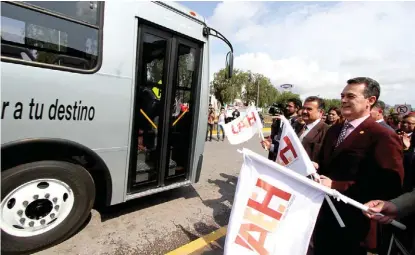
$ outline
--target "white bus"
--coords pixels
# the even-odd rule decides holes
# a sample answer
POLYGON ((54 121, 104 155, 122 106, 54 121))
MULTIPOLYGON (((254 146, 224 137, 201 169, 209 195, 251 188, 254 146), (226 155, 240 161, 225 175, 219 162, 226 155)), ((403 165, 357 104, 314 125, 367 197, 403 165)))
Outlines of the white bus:
POLYGON ((209 90, 209 40, 212 35, 221 39, 231 48, 225 58, 228 78, 232 75, 233 61, 233 49, 229 41, 217 31, 207 26, 203 17, 174 2, 103 2, 79 1, 61 2, 34 1, 30 2, 1 2, 1 157, 1 251, 7 253, 31 253, 61 242, 73 234, 85 221, 94 205, 110 206, 148 195, 191 184, 198 181, 201 169, 206 132, 209 90))

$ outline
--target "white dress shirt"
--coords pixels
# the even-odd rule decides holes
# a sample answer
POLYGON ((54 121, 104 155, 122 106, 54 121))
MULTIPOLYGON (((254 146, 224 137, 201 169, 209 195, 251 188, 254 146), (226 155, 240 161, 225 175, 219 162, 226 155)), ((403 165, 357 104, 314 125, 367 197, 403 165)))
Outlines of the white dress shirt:
POLYGON ((348 130, 346 132, 345 138, 355 129, 369 117, 370 117, 370 115, 366 115, 366 116, 350 121, 348 121, 351 125, 353 127, 348 128, 348 130))
POLYGON ((306 135, 310 132, 310 130, 316 126, 321 120, 320 118, 311 123, 306 125, 305 128, 304 132, 300 135, 299 139, 301 140, 299 141, 302 141, 306 135))

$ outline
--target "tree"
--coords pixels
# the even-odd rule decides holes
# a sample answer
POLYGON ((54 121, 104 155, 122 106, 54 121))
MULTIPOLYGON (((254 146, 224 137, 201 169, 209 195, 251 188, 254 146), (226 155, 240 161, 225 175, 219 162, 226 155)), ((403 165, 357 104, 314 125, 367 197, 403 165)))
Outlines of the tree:
POLYGON ((335 107, 340 108, 341 106, 341 100, 337 99, 327 99, 323 98, 323 100, 325 104, 325 112, 329 112, 328 111, 331 107, 335 107))
POLYGON ((259 107, 263 107, 272 104, 275 99, 279 94, 277 89, 271 83, 270 79, 261 74, 253 74, 248 70, 247 74, 249 78, 247 84, 245 84, 245 90, 242 97, 246 105, 252 102, 259 107))
POLYGON ((276 98, 275 103, 284 104, 286 104, 287 103, 289 99, 295 98, 300 99, 300 98, 299 94, 296 94, 289 91, 284 91, 286 92, 279 93, 277 97, 276 98))
POLYGON ((226 71, 225 69, 221 69, 220 71, 214 74, 214 78, 211 84, 211 92, 222 105, 232 102, 235 99, 241 96, 242 85, 248 83, 248 75, 242 71, 237 69, 234 70, 233 75, 231 79, 226 79, 225 75, 226 71))
POLYGON ((278 90, 273 86, 269 78, 261 74, 253 73, 250 71, 246 72, 236 69, 233 76, 230 80, 225 80, 225 69, 221 69, 220 71, 214 74, 214 79, 211 84, 211 92, 221 104, 233 102, 232 101, 237 98, 241 98, 246 106, 251 103, 258 104, 258 107, 265 107, 275 102, 279 94, 278 90), (259 103, 257 101, 259 96, 259 103), (259 89, 259 95, 258 92, 258 87, 259 89))
POLYGON ((280 95, 280 92, 271 84, 268 85, 262 90, 260 90, 260 101, 259 103, 260 107, 266 107, 271 105, 276 102, 276 101, 280 95), (264 100, 263 102, 261 98, 264 98, 264 100), (262 97, 261 96, 262 93, 262 97))

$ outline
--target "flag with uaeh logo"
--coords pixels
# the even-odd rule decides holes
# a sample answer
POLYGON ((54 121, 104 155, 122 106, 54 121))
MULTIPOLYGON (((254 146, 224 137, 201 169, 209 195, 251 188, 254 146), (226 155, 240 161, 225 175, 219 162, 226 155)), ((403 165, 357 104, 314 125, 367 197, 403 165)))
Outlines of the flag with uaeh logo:
POLYGON ((225 255, 305 255, 307 251, 318 213, 324 198, 325 193, 314 186, 318 184, 302 175, 291 170, 249 150, 243 149, 244 160, 237 185, 235 197, 228 227, 225 245, 225 255))
POLYGON ((230 144, 239 144, 247 141, 253 137, 258 132, 263 138, 262 130, 263 126, 261 120, 257 111, 255 107, 250 107, 246 109, 246 114, 241 116, 226 124, 223 124, 224 132, 230 144))
POLYGON ((294 171, 305 176, 316 173, 316 170, 302 144, 294 130, 289 122, 285 117, 281 116, 282 131, 278 149, 277 154, 276 162, 281 165, 285 166, 294 171))

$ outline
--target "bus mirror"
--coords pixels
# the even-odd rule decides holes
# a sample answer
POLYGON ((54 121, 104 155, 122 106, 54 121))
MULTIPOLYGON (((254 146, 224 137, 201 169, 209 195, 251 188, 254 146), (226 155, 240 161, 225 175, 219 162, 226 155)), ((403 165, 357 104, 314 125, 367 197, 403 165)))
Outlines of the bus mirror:
POLYGON ((226 79, 228 79, 232 78, 233 72, 233 52, 231 51, 229 51, 226 58, 226 79))

